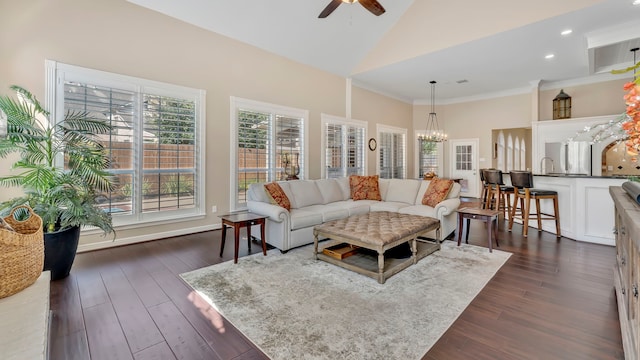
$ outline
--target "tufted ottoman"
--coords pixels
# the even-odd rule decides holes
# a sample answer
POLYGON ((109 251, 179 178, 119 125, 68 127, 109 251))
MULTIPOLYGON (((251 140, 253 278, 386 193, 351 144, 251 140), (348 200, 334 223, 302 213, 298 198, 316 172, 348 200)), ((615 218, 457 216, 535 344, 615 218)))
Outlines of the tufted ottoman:
POLYGON ((441 249, 438 241, 426 241, 417 238, 434 230, 438 231, 435 238, 439 238, 440 222, 436 218, 382 211, 351 216, 346 218, 327 222, 314 227, 314 255, 316 259, 320 259, 378 280, 382 284, 388 278, 435 251, 441 249), (318 248, 320 238, 330 238, 325 247, 329 247, 340 243, 344 243, 357 246, 377 253, 377 260, 365 251, 360 254, 343 259, 338 259, 325 255, 318 248), (404 259, 385 259, 385 251, 405 243, 409 243, 412 251, 411 257, 404 259))

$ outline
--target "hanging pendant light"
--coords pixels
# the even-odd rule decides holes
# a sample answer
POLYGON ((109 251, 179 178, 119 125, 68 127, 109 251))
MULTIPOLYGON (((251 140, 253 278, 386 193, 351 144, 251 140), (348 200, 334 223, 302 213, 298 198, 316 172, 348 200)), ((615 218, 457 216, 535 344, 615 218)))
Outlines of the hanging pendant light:
POLYGON ((443 142, 447 140, 447 136, 444 132, 439 126, 435 109, 435 87, 436 81, 430 81, 431 87, 431 111, 428 116, 426 124, 426 130, 424 135, 419 136, 419 141, 434 142, 443 142))

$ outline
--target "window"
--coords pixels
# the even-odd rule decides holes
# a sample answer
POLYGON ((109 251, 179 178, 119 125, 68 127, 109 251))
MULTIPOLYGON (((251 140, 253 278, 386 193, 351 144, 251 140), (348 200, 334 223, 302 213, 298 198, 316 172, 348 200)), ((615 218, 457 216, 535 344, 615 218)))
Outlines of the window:
POLYGON ((526 149, 525 140, 523 139, 521 139, 520 152, 519 157, 520 155, 520 170, 525 170, 526 166, 526 149))
POLYGON ((509 134, 507 138, 506 162, 506 171, 514 170, 513 169, 513 140, 511 134, 509 134))
POLYGON ((231 157, 231 210, 237 210, 246 208, 246 191, 251 183, 293 179, 304 179, 306 175, 306 139, 308 111, 232 97, 231 102, 231 157))
POLYGON ((323 178, 330 178, 343 177, 353 175, 365 175, 366 171, 365 166, 365 145, 367 122, 354 120, 349 120, 328 115, 322 114, 322 136, 323 134, 322 149, 324 155, 322 159, 323 178))
POLYGON ((518 136, 516 136, 514 143, 514 152, 513 157, 514 155, 514 161, 513 170, 520 170, 520 158, 521 160, 520 153, 520 140, 518 136))
POLYGON ((470 145, 456 145, 455 152, 456 159, 455 164, 455 169, 461 171, 467 171, 473 169, 473 147, 470 145))
POLYGON ((102 137, 101 142, 110 155, 110 166, 108 170, 115 178, 115 190, 100 195, 104 210, 112 213, 115 225, 185 217, 204 214, 204 188, 202 184, 203 167, 200 159, 204 149, 204 91, 63 64, 47 60, 48 86, 54 95, 55 103, 49 108, 58 110, 53 112, 56 119, 61 119, 67 111, 87 111, 91 116, 109 121, 113 128, 111 133, 102 137))
POLYGON ((416 134, 418 145, 416 149, 416 157, 418 166, 415 173, 418 174, 418 178, 424 178, 425 173, 432 172, 436 174, 442 176, 443 162, 441 154, 443 153, 443 142, 431 142, 420 139, 420 134, 416 134))
POLYGON ((505 166, 505 144, 504 133, 500 130, 498 137, 498 144, 497 163, 497 167, 498 169, 503 171, 504 172, 506 171, 505 166))
POLYGON ((404 179, 406 176, 406 129, 378 125, 378 149, 379 153, 378 172, 380 178, 391 178, 404 179))

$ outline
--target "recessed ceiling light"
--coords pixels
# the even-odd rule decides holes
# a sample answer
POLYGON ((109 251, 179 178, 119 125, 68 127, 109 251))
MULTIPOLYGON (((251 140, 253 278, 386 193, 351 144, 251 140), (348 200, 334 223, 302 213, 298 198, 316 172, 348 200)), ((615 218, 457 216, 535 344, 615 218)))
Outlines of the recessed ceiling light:
MULTIPOLYGON (((572 29, 567 29, 563 31, 562 30, 561 35, 565 36, 570 34, 572 33, 572 29)), ((639 1, 640 1, 640 0, 636 0, 639 1)))
POLYGON ((550 59, 554 58, 555 55, 553 54, 547 54, 545 57, 545 59, 550 59))
POLYGON ((636 0, 631 4, 636 5, 640 5, 640 0, 636 0))

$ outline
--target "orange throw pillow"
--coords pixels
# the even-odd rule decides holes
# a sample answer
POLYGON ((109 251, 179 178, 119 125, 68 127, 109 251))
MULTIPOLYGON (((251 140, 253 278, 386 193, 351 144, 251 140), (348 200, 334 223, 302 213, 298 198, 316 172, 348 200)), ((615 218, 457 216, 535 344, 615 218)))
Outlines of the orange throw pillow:
POLYGON ((351 194, 351 198, 354 200, 376 200, 380 202, 381 198, 378 181, 379 175, 365 176, 351 175, 349 179, 351 194))
POLYGON ((291 210, 291 205, 289 200, 287 196, 283 190, 277 182, 271 182, 273 183, 268 183, 264 185, 265 188, 272 201, 273 204, 276 204, 286 209, 287 210, 291 210))
POLYGON ((422 204, 434 207, 446 198, 449 192, 453 186, 454 181, 447 179, 433 178, 423 196, 422 200, 422 204))

